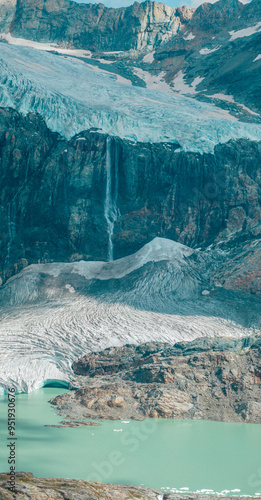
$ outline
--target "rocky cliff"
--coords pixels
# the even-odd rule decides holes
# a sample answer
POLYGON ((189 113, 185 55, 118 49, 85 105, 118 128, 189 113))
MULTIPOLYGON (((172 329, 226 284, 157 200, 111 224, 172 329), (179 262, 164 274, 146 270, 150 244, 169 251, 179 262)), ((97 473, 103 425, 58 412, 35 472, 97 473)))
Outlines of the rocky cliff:
POLYGON ((149 1, 143 3, 135 2, 131 7, 114 9, 106 7, 102 4, 80 4, 66 0, 18 0, 15 10, 12 6, 13 17, 10 12, 8 17, 2 25, 3 30, 10 31, 15 36, 43 42, 55 42, 61 44, 68 44, 77 48, 82 48, 94 51, 100 50, 113 51, 136 49, 142 49, 159 45, 179 30, 181 26, 189 20, 193 13, 187 7, 174 9, 163 4, 149 1), (12 19, 8 27, 8 20, 12 19))
MULTIPOLYGON (((93 260, 106 260, 108 249, 108 222, 105 211, 107 177, 106 164, 108 152, 106 136, 95 132, 85 132, 67 141, 58 134, 50 132, 41 118, 34 115, 23 117, 15 111, 2 109, 0 115, 1 178, 0 183, 1 215, 1 272, 4 279, 31 263, 54 261, 93 260)), ((174 144, 158 144, 134 143, 116 138, 112 138, 110 153, 113 187, 117 170, 117 212, 112 235, 115 259, 131 253, 158 235, 178 241, 192 247, 199 246, 205 247, 215 242, 233 237, 230 247, 235 246, 235 237, 242 246, 244 241, 257 239, 260 231, 260 144, 244 140, 232 141, 227 144, 216 146, 214 154, 178 153, 174 144)), ((255 255, 258 250, 258 246, 253 248, 255 255)))
POLYGON ((91 353, 73 364, 74 373, 81 375, 74 382, 74 390, 51 400, 61 414, 73 418, 110 419, 120 420, 124 419, 163 418, 186 418, 234 422, 242 422, 261 423, 260 360, 261 338, 258 336, 237 341, 218 339, 198 339, 190 343, 178 343, 173 346, 153 343, 136 346, 127 345, 122 348, 110 348, 97 353, 91 353))

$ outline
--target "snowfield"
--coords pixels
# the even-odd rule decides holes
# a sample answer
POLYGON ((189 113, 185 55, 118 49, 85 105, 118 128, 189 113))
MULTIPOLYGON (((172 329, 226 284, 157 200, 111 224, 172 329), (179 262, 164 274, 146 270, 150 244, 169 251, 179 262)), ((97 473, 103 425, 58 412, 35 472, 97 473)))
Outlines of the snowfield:
POLYGON ((172 343, 183 340, 189 341, 202 336, 231 336, 238 337, 252 333, 257 330, 241 316, 246 309, 247 318, 251 317, 250 308, 240 307, 233 295, 219 287, 214 290, 208 284, 208 272, 222 260, 222 256, 194 250, 167 239, 157 238, 133 255, 111 262, 96 262, 60 263, 32 265, 9 280, 0 292, 0 342, 1 346, 0 363, 0 390, 2 394, 10 384, 19 392, 29 392, 42 386, 50 380, 68 381, 72 379, 72 362, 90 351, 132 343, 137 344, 148 341, 164 341, 172 343))
MULTIPOLYGON (((88 59, 83 60, 63 55, 57 55, 29 47, 17 46, 2 42, 0 56, 0 106, 14 108, 25 114, 29 112, 36 112, 42 115, 50 129, 70 138, 83 130, 98 128, 101 132, 134 141, 155 142, 169 142, 178 143, 183 150, 197 152, 213 152, 215 145, 234 139, 245 138, 252 140, 261 140, 261 128, 259 124, 241 122, 222 109, 175 93, 169 94, 165 92, 123 84, 117 80, 116 75, 88 64, 88 59)), ((173 90, 196 93, 196 88, 202 79, 198 76, 191 86, 185 85, 183 78, 179 88, 176 80, 173 90)), ((153 83, 163 85, 162 77, 153 83)))
POLYGON ((229 32, 230 36, 231 36, 230 41, 233 41, 237 39, 238 38, 247 37, 255 34, 261 31, 261 21, 254 26, 243 29, 242 30, 234 31, 229 32))

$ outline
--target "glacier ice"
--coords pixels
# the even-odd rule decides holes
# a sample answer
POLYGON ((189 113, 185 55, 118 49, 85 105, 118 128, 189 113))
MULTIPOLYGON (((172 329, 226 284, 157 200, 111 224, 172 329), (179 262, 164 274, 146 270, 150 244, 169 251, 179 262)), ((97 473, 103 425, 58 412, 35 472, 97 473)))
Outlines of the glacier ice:
POLYGON ((71 381, 73 374, 71 368, 72 362, 90 351, 132 343, 137 344, 149 341, 165 341, 171 343, 183 340, 191 340, 203 336, 229 336, 238 337, 253 333, 253 325, 241 322, 238 300, 233 305, 231 295, 228 302, 226 292, 219 288, 204 296, 201 291, 206 289, 209 270, 215 261, 222 260, 222 255, 212 255, 211 251, 194 250, 183 245, 163 238, 156 238, 134 254, 112 262, 86 262, 39 264, 31 265, 9 280, 0 290, 0 389, 3 393, 10 384, 19 392, 29 392, 42 386, 48 380, 71 381))
POLYGON ((261 140, 261 125, 254 123, 240 122, 226 111, 211 104, 207 104, 178 94, 172 94, 119 83, 114 74, 102 71, 89 64, 84 60, 37 50, 30 47, 17 46, 2 42, 0 46, 0 105, 4 107, 12 107, 23 113, 36 112, 43 116, 49 128, 69 138, 83 130, 98 128, 101 132, 134 141, 155 142, 169 142, 178 143, 184 151, 213 152, 215 145, 234 139, 245 138, 252 140, 261 140))

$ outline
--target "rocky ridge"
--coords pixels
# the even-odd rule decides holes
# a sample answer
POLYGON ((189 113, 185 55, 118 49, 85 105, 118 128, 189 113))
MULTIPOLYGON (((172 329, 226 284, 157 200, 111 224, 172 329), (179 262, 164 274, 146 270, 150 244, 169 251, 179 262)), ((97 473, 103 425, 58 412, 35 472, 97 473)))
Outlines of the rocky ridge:
POLYGON ((178 343, 173 346, 168 344, 156 343, 143 344, 139 346, 127 345, 121 348, 112 347, 103 351, 89 354, 73 364, 73 371, 78 375, 72 385, 73 389, 69 392, 58 396, 50 401, 62 415, 68 418, 107 419, 113 420, 155 418, 200 419, 233 422, 261 423, 261 394, 260 390, 261 374, 260 356, 261 348, 261 337, 258 335, 237 340, 229 339, 198 339, 192 342, 178 343))
POLYGON ((196 11, 183 32, 177 34, 162 47, 158 48, 153 56, 154 60, 150 70, 163 71, 165 80, 169 83, 172 89, 184 94, 193 95, 198 99, 210 100, 214 103, 225 106, 237 112, 244 109, 251 119, 260 114, 260 60, 258 56, 261 51, 261 35, 260 31, 261 19, 260 2, 256 0, 244 5, 238 0, 221 0, 213 4, 203 3, 196 11))
POLYGON ((39 0, 35 1, 27 0, 19 1, 1 0, 3 19, 0 23, 0 30, 9 31, 16 37, 25 38, 41 42, 51 42, 96 51, 100 50, 113 51, 139 50, 150 46, 159 45, 181 29, 181 26, 191 18, 193 12, 186 7, 175 9, 163 4, 149 1, 141 3, 135 2, 132 6, 125 8, 108 8, 101 4, 81 4, 65 0, 39 0), (4 15, 9 9, 9 15, 4 15), (11 11, 14 15, 11 21, 11 11), (10 13, 10 3, 12 8, 10 13))
MULTIPOLYGON (((19 500, 79 500, 141 500, 218 500, 221 496, 194 494, 183 494, 181 495, 173 493, 168 494, 155 490, 135 486, 102 484, 94 482, 88 482, 81 480, 75 480, 52 478, 42 478, 34 477, 33 474, 20 472, 16 476, 16 481, 15 492, 11 493, 8 489, 8 484, 9 476, 6 474, 0 474, 0 500, 10 500, 14 499, 19 500)), ((227 500, 242 500, 242 497, 226 497, 227 500)), ((255 499, 248 497, 249 500, 255 499)))

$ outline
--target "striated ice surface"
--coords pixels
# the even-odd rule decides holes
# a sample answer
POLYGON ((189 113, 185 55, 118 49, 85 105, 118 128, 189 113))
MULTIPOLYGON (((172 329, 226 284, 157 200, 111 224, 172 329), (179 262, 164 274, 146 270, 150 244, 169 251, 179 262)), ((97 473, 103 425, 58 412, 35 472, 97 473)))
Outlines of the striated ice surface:
POLYGON ((90 262, 39 264, 30 266, 9 280, 0 290, 0 390, 2 394, 10 384, 18 391, 29 392, 42 386, 49 380, 68 381, 72 379, 72 362, 90 351, 132 343, 137 344, 148 341, 165 341, 173 344, 177 341, 190 340, 204 336, 231 336, 238 337, 255 332, 251 319, 251 311, 244 296, 242 308, 235 295, 220 288, 214 290, 209 287, 209 271, 223 259, 222 255, 212 255, 211 251, 194 250, 175 242, 157 237, 133 255, 111 262, 90 262), (209 294, 201 295, 208 287, 209 294))
POLYGON ((116 75, 100 69, 89 64, 87 59, 79 59, 37 50, 30 47, 17 46, 2 42, 0 46, 0 106, 14 108, 25 114, 31 111, 41 114, 51 130, 56 131, 69 138, 82 131, 94 127, 105 133, 136 141, 155 142, 177 142, 185 151, 213 152, 215 145, 226 142, 232 139, 247 138, 253 140, 261 140, 261 126, 257 124, 240 122, 226 111, 210 104, 202 103, 194 99, 176 94, 168 94, 164 92, 123 84, 118 81, 116 75))

